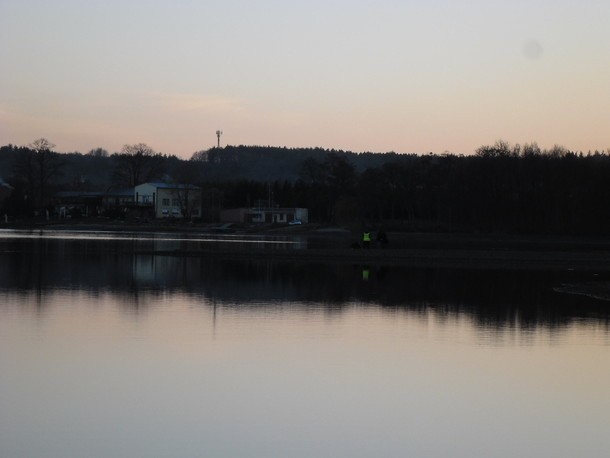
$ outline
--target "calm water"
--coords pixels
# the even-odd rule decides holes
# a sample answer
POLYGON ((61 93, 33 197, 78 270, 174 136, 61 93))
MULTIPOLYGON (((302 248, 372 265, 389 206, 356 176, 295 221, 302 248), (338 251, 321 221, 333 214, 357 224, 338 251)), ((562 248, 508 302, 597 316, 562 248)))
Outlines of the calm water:
MULTIPOLYGON (((421 457, 607 457, 610 450, 610 303, 555 293, 552 288, 575 279, 608 281, 609 274, 539 273, 415 270, 385 266, 339 265, 169 257, 136 253, 150 238, 57 234, 51 237, 16 237, 4 232, 0 236, 0 458, 8 457, 421 457)), ((155 244, 212 243, 156 235, 155 244)))

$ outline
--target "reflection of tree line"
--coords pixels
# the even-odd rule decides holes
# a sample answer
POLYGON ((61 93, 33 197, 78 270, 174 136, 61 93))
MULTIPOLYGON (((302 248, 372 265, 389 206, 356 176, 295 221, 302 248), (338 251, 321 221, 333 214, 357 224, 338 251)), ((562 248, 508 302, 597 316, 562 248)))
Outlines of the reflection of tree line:
POLYGON ((147 299, 170 293, 189 293, 214 301, 220 307, 295 308, 308 309, 312 304, 333 314, 350 307, 355 302, 386 309, 425 314, 430 311, 441 317, 464 314, 471 317, 481 326, 506 326, 533 327, 541 325, 560 328, 579 318, 593 316, 607 326, 609 317, 606 304, 584 298, 556 294, 551 289, 564 281, 558 274, 549 275, 517 272, 414 269, 396 267, 294 263, 264 260, 225 260, 190 257, 139 255, 119 243, 99 244, 40 240, 18 243, 0 257, 0 288, 28 292, 37 291, 41 297, 51 290, 60 289, 84 290, 92 294, 110 293, 124 298, 123 303, 146 308, 147 299), (368 270, 367 279, 363 278, 363 270, 368 270))

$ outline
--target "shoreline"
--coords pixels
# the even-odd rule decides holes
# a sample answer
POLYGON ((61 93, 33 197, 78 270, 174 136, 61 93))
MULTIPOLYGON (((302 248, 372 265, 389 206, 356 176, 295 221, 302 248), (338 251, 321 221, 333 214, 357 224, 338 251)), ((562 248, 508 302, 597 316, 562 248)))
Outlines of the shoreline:
POLYGON ((390 243, 384 248, 376 246, 366 249, 350 249, 351 244, 359 241, 360 233, 353 228, 320 226, 311 224, 299 226, 264 227, 224 227, 217 225, 195 225, 185 224, 165 225, 146 223, 135 225, 122 224, 76 223, 67 224, 46 224, 22 226, 0 225, 0 229, 22 231, 138 233, 146 234, 159 233, 170 233, 175 235, 232 236, 292 237, 307 241, 308 248, 283 249, 266 246, 199 247, 194 249, 138 250, 134 253, 146 255, 239 259, 308 263, 332 263, 399 266, 418 268, 491 269, 495 270, 605 272, 610 273, 610 237, 442 233, 388 232, 390 243), (325 247, 317 247, 321 240, 325 247))

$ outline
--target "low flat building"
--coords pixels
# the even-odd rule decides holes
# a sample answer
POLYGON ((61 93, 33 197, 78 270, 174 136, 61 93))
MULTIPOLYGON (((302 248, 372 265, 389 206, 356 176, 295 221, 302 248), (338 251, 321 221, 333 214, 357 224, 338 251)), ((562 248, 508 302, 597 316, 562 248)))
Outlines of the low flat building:
POLYGON ((102 199, 102 204, 104 208, 124 208, 133 205, 134 201, 134 188, 126 188, 122 189, 107 191, 103 194, 102 199))
POLYGON ((105 191, 64 191, 58 192, 55 196, 55 212, 62 218, 68 215, 91 216, 105 215, 109 212, 120 212, 133 205, 133 187, 128 189, 105 191))
POLYGON ((102 206, 103 192, 71 191, 62 191, 55 194, 55 211, 61 219, 70 216, 97 216, 102 211, 102 206))
POLYGON ((270 224, 274 223, 285 224, 300 222, 304 224, 309 222, 308 215, 308 209, 304 208, 281 208, 240 208, 223 210, 220 214, 220 221, 224 223, 244 223, 261 224, 266 223, 270 224))

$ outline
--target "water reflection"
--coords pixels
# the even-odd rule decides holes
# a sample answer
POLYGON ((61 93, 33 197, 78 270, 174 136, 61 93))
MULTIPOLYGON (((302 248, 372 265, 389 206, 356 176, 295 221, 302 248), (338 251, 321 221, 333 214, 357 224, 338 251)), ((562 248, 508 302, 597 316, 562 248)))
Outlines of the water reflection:
POLYGON ((47 245, 51 245, 55 242, 71 244, 75 242, 84 242, 92 246, 98 245, 98 242, 117 242, 113 245, 129 246, 133 249, 147 249, 152 251, 167 250, 179 250, 200 249, 204 247, 212 247, 221 245, 230 246, 269 247, 275 249, 307 249, 308 240, 304 237, 273 236, 254 234, 202 234, 190 233, 179 234, 158 232, 154 233, 141 233, 125 231, 120 232, 100 231, 32 230, 0 230, 0 243, 26 246, 30 240, 47 245))
POLYGON ((610 363, 607 303, 553 292, 553 286, 576 274, 426 270, 370 265, 342 265, 153 255, 134 248, 132 240, 17 240, 0 245, 0 457, 195 457, 430 456, 434 457, 603 456, 608 447, 610 363))
POLYGON ((151 243, 184 243, 167 239, 111 237, 59 238, 20 237, 0 239, 0 289, 9 292, 34 293, 36 303, 43 307, 43 297, 51 291, 68 289, 88 292, 93 295, 110 292, 121 298, 121 302, 134 309, 144 309, 153 298, 178 292, 193 295, 223 307, 270 309, 281 307, 306 308, 322 303, 326 313, 336 314, 352 307, 353 303, 366 304, 390 311, 403 311, 424 315, 432 311, 441 319, 468 315, 479 328, 526 329, 542 326, 559 331, 576 321, 585 320, 608 326, 610 316, 605 302, 557 293, 553 287, 586 275, 573 272, 553 273, 419 269, 378 265, 340 265, 316 263, 277 261, 266 259, 235 260, 216 257, 159 255, 141 248, 151 243))

